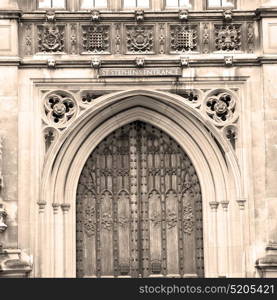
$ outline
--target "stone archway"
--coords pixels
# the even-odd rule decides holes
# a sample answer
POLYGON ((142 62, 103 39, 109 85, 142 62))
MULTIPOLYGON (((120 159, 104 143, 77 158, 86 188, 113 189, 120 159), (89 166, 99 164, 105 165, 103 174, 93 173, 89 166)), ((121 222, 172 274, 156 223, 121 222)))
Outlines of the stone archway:
POLYGON ((59 276, 72 277, 76 276, 76 193, 80 175, 89 155, 100 142, 114 130, 134 121, 146 122, 160 129, 174 139, 187 154, 195 168, 199 178, 202 194, 205 271, 205 276, 212 277, 226 275, 243 276, 243 267, 241 263, 241 270, 232 271, 232 260, 239 255, 243 255, 243 238, 239 241, 233 241, 232 223, 236 222, 239 209, 236 202, 241 196, 241 186, 239 172, 236 162, 229 148, 230 147, 211 125, 190 107, 184 104, 180 97, 161 92, 131 90, 101 97, 95 101, 95 105, 77 119, 48 153, 46 159, 45 168, 43 172, 40 207, 38 237, 38 252, 40 261, 42 277, 53 276, 59 276), (226 154, 224 158, 217 144, 221 145, 226 154), (230 248, 235 245, 236 253, 231 253, 230 248), (230 202, 229 211, 225 210, 230 202), (208 132, 212 132, 213 138, 208 132))

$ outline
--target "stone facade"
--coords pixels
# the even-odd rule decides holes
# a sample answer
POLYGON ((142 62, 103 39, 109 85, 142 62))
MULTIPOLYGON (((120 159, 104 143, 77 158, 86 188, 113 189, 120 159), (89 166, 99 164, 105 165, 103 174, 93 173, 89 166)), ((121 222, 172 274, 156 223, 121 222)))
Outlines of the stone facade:
POLYGON ((151 9, 125 10, 121 7, 122 0, 109 1, 109 10, 80 10, 80 1, 68 0, 66 10, 51 10, 37 9, 35 0, 2 0, 0 6, 0 246, 0 277, 76 277, 76 194, 79 177, 91 151, 113 130, 137 120, 152 124, 174 138, 189 156, 198 175, 202 191, 205 277, 277 277, 277 171, 276 148, 277 106, 275 73, 277 69, 277 1, 237 0, 235 9, 207 9, 206 1, 194 1, 193 9, 166 9, 163 1, 151 0, 151 9))

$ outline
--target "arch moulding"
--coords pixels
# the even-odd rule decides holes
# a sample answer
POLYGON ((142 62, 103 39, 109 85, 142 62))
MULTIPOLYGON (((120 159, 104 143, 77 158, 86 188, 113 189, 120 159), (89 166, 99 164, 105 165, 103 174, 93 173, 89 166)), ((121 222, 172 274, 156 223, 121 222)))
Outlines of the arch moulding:
POLYGON ((131 122, 137 120, 149 123, 162 130, 174 139, 180 145, 190 158, 199 177, 202 192, 205 277, 212 277, 225 276, 236 277, 245 276, 244 238, 246 217, 242 214, 237 201, 242 198, 241 178, 238 164, 232 147, 212 124, 193 108, 186 104, 180 96, 157 91, 131 90, 107 95, 97 98, 92 106, 76 119, 50 148, 46 155, 42 175, 40 198, 38 205, 37 254, 39 258, 36 276, 47 277, 75 277, 76 271, 75 200, 79 177, 89 155, 100 142, 114 130, 131 122), (239 225, 240 234, 236 231, 239 225))

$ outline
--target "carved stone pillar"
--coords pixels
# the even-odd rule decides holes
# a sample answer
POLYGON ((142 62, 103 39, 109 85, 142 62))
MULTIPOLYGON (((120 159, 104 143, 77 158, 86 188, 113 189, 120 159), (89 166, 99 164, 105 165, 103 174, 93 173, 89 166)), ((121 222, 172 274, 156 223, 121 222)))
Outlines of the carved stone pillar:
POLYGON ((212 218, 211 227, 212 225, 211 232, 213 233, 212 239, 212 250, 213 250, 211 254, 213 262, 213 268, 211 274, 212 277, 217 277, 218 275, 218 246, 217 248, 218 242, 218 237, 217 230, 218 232, 217 219, 217 211, 219 204, 218 202, 214 201, 209 203, 212 213, 212 218))
POLYGON ((63 267, 64 265, 63 276, 66 277, 70 277, 71 271, 69 268, 70 263, 71 259, 69 256, 69 251, 70 243, 67 231, 68 223, 67 217, 68 219, 68 213, 70 208, 70 204, 65 203, 61 205, 61 206, 63 213, 63 267))

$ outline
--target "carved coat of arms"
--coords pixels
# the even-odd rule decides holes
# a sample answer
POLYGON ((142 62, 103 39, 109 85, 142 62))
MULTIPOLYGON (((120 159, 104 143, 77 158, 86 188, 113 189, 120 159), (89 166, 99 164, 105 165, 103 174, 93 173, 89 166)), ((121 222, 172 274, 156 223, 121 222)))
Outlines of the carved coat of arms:
POLYGON ((127 31, 127 47, 128 51, 133 52, 146 53, 152 51, 153 47, 153 32, 150 30, 141 26, 138 26, 127 31))
POLYGON ((44 26, 40 28, 39 35, 39 51, 46 52, 60 52, 64 51, 64 33, 62 28, 52 24, 50 25, 44 25, 44 26))

